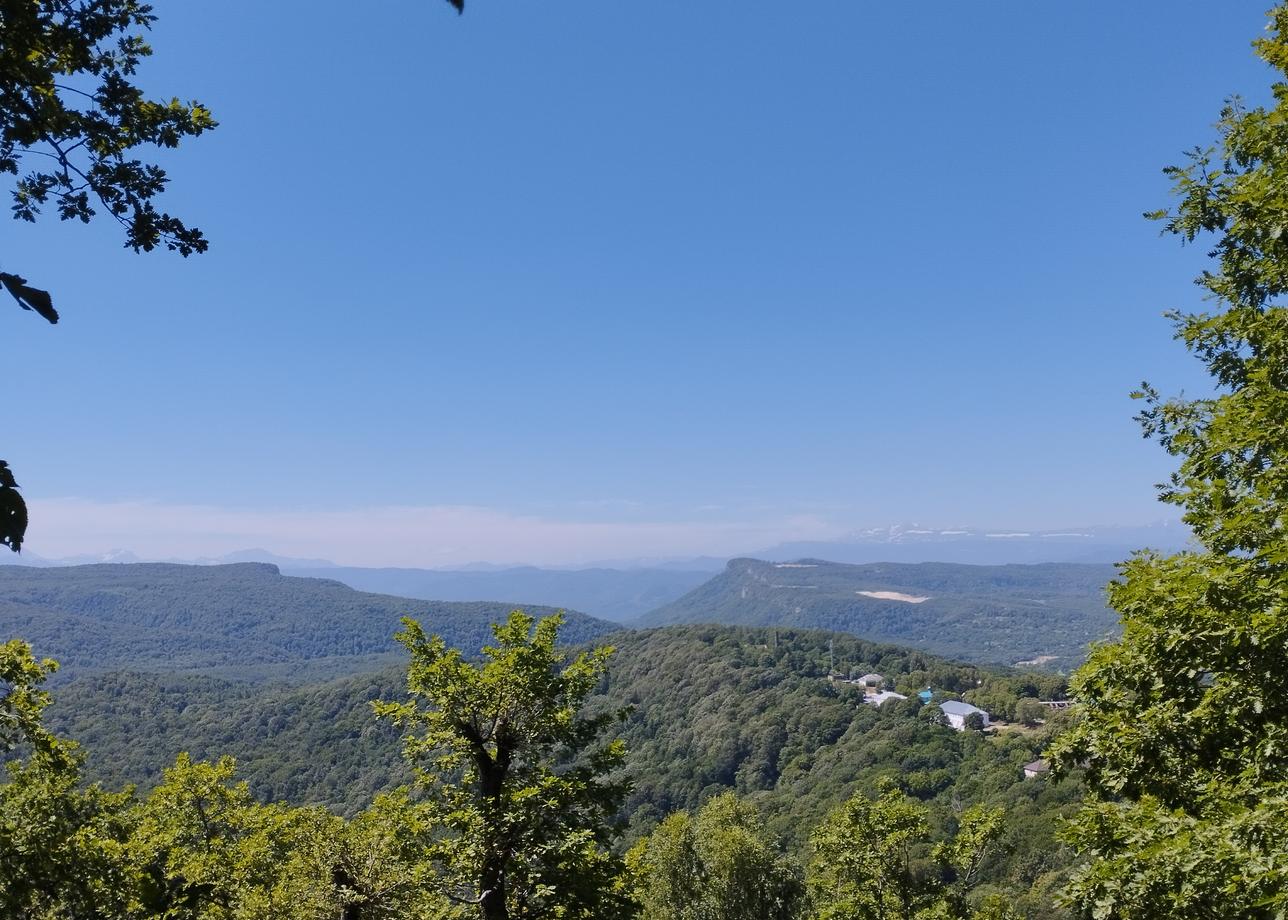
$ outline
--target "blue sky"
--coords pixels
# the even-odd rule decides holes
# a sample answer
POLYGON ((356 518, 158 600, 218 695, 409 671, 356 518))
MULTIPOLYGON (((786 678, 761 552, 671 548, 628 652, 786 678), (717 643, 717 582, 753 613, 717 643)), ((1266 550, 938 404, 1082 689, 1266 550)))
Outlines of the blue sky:
POLYGON ((444 564, 474 560, 560 562, 620 556, 743 552, 787 538, 826 537, 891 522, 1033 528, 1140 523, 1169 516, 1152 495, 1172 461, 1138 434, 1127 393, 1144 377, 1170 391, 1203 385, 1160 313, 1197 304, 1201 248, 1184 249, 1139 216, 1169 200, 1161 168, 1205 140, 1227 93, 1264 98, 1270 73, 1250 52, 1268 0, 1050 3, 690 2, 617 3, 472 1, 462 18, 440 1, 189 4, 157 0, 156 55, 142 76, 148 86, 208 103, 222 127, 164 159, 174 180, 165 206, 205 229, 213 244, 204 257, 131 254, 110 225, 8 224, 1 266, 54 290, 65 322, 52 328, 15 309, 0 312, 11 361, 3 447, 35 510, 28 548, 42 556, 127 548, 191 556, 253 546, 362 564, 444 564))

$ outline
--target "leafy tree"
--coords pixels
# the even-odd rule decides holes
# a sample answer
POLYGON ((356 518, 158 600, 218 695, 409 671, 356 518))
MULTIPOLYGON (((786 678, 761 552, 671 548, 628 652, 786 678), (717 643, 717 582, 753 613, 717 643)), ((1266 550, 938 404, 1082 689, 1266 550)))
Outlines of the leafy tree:
POLYGON ((1008 681, 998 680, 988 680, 981 688, 963 693, 963 699, 988 713, 991 718, 1009 720, 1015 718, 1015 710, 1018 700, 1016 693, 1008 685, 1008 681))
POLYGON ((412 798, 406 788, 376 796, 371 805, 348 822, 340 839, 335 843, 331 859, 331 878, 337 889, 337 900, 344 910, 340 920, 400 920, 404 918, 434 918, 451 916, 454 906, 438 892, 431 876, 435 867, 424 858, 436 832, 431 809, 412 798))
POLYGON ((981 866, 995 848, 1003 829, 1003 810, 974 806, 961 815, 956 835, 928 849, 928 809, 891 788, 875 798, 857 793, 817 828, 812 839, 807 881, 815 920, 950 920, 968 917, 977 920, 1009 917, 1009 909, 998 899, 988 899, 974 909, 968 902, 968 893, 979 882, 981 866))
MULTIPOLYGON (((1142 426, 1181 462, 1160 497, 1183 510, 1198 547, 1170 557, 1143 551, 1127 563, 1109 595, 1125 626, 1122 641, 1097 648, 1071 683, 1084 715, 1056 747, 1057 767, 1085 762, 1092 797, 1068 832, 1068 839, 1089 861, 1067 890, 1072 905, 1096 918, 1279 917, 1288 912, 1288 781, 1288 494, 1288 310, 1281 304, 1288 284, 1288 207, 1288 81, 1278 79, 1270 106, 1250 108, 1233 98, 1221 112, 1217 146, 1192 152, 1186 165, 1168 168, 1180 205, 1152 215, 1184 241, 1211 240, 1214 265, 1196 280, 1216 306, 1211 312, 1171 314, 1178 339, 1206 366, 1214 388, 1205 398, 1163 398, 1147 384, 1137 395, 1145 401, 1142 426)), ((1288 72, 1288 4, 1272 9, 1269 33, 1254 44, 1259 55, 1282 74, 1288 72)))
POLYGON ((377 711, 405 726, 405 755, 415 768, 418 784, 426 798, 426 813, 438 834, 426 847, 443 895, 484 920, 514 918, 593 918, 622 914, 627 904, 614 885, 620 863, 609 848, 613 820, 627 789, 615 776, 626 751, 620 740, 601 742, 600 737, 621 713, 583 714, 583 704, 602 679, 613 650, 603 646, 567 660, 556 644, 563 617, 557 613, 540 621, 514 610, 507 623, 494 627, 496 645, 483 648, 483 663, 474 665, 409 619, 399 637, 411 655, 407 680, 410 702, 376 704, 377 711))
POLYGON ((94 786, 81 786, 80 757, 72 745, 57 738, 43 726, 42 715, 51 698, 40 686, 57 667, 55 661, 36 661, 28 644, 14 639, 0 646, 0 757, 7 759, 7 782, 0 784, 0 917, 118 916, 128 907, 131 876, 124 846, 130 829, 122 814, 130 793, 111 795, 94 786))
POLYGON ((56 738, 43 727, 42 714, 51 701, 49 693, 40 687, 57 668, 57 662, 47 659, 42 661, 34 658, 30 645, 21 640, 15 639, 0 645, 0 758, 21 745, 29 746, 38 754, 50 752, 57 748, 56 738))
POLYGON ((651 835, 635 846, 627 857, 635 897, 642 906, 642 920, 787 920, 796 916, 804 892, 800 869, 775 849, 755 809, 730 792, 708 801, 695 818, 682 811, 669 816, 651 835))
POLYGON ((97 786, 82 786, 76 757, 65 747, 58 758, 39 756, 7 763, 7 782, 0 784, 0 916, 18 918, 71 917, 125 917, 134 900, 136 877, 127 846, 132 823, 126 809, 132 797, 130 793, 106 793, 97 786))
POLYGON ((857 793, 817 828, 811 840, 807 882, 816 920, 882 920, 911 917, 931 901, 929 882, 914 861, 914 852, 927 836, 926 807, 891 789, 874 799, 857 793))
MULTIPOLYGON (((1004 810, 977 805, 969 808, 960 815, 956 833, 951 839, 937 844, 932 852, 932 858, 941 865, 951 869, 954 875, 953 884, 945 894, 953 913, 960 916, 969 915, 965 896, 979 883, 985 862, 997 847, 1003 830, 1004 810)), ((989 905, 984 914, 998 915, 999 905, 989 905)))
POLYGON ((334 842, 344 837, 343 821, 317 808, 292 809, 279 805, 261 805, 252 798, 245 784, 234 781, 235 764, 230 757, 215 763, 195 763, 182 753, 159 785, 137 809, 136 824, 130 842, 133 860, 141 876, 139 899, 148 914, 181 920, 208 918, 291 918, 295 920, 323 920, 333 916, 340 893, 336 891, 332 872, 334 842))
MULTIPOLYGON (((144 252, 162 246, 185 255, 206 251, 208 243, 198 229, 157 208, 154 201, 169 181, 163 168, 136 158, 137 150, 146 147, 170 148, 217 125, 208 109, 199 103, 149 99, 132 80, 141 61, 153 52, 143 35, 155 20, 150 6, 133 0, 0 0, 0 21, 6 38, 0 50, 0 171, 18 176, 12 193, 14 217, 32 222, 50 202, 61 219, 87 222, 101 210, 122 225, 127 247, 144 252)), ((51 323, 58 314, 40 310, 51 323)), ((21 303, 24 307, 40 309, 40 303, 21 303)))
POLYGON ((1047 708, 1041 705, 1040 701, 1031 697, 1025 697, 1017 701, 1014 714, 1016 720, 1027 726, 1035 726, 1044 720, 1047 714, 1047 708))

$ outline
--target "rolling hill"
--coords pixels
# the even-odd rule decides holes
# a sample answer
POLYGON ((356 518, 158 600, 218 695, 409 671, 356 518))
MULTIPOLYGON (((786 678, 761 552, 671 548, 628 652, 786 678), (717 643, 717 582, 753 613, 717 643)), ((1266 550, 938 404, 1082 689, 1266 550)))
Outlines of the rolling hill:
MULTIPOLYGON (((514 602, 436 602, 360 592, 333 580, 285 576, 271 564, 246 563, 214 566, 162 564, 96 565, 52 568, 0 567, 0 638, 21 637, 32 643, 37 654, 59 659, 66 675, 88 670, 200 671, 244 678, 304 680, 362 671, 398 659, 394 637, 403 616, 413 617, 453 645, 473 652, 491 638, 490 625, 519 605, 539 616, 554 609, 514 602)), ((564 633, 569 642, 582 642, 616 628, 614 624, 570 611, 564 633)))
POLYGON ((1080 663, 1090 642, 1115 636, 1118 616, 1105 605, 1104 587, 1115 573, 1109 565, 1056 564, 984 566, 938 563, 849 565, 809 559, 787 564, 736 558, 722 573, 675 601, 645 615, 634 625, 653 626, 682 623, 712 623, 828 629, 983 663, 1026 664, 1066 669, 1080 663))

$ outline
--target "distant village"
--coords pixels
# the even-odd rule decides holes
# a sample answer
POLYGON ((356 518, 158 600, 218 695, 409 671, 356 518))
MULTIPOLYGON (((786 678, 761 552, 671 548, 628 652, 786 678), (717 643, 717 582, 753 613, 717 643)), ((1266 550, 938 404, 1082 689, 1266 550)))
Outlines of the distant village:
MULTIPOLYGON (((971 731, 992 732, 999 726, 1011 726, 1007 722, 992 719, 987 711, 961 700, 949 698, 938 703, 945 725, 959 732, 971 731)), ((890 700, 908 700, 908 696, 886 688, 886 678, 879 673, 867 673, 855 678, 849 678, 833 673, 826 679, 835 685, 847 686, 863 692, 863 703, 879 708, 890 700)), ((1046 774, 1051 770, 1047 760, 1040 759, 1023 766, 1024 778, 1033 779, 1046 774)), ((1071 708, 1074 704, 1069 700, 1037 700, 1039 704, 1050 711, 1059 711, 1071 708)), ((937 693, 928 686, 917 694, 922 704, 932 704, 937 693)))

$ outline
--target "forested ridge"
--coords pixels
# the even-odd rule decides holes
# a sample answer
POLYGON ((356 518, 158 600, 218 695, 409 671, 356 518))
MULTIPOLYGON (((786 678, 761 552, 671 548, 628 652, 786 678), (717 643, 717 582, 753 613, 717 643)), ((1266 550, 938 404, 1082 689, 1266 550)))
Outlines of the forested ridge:
MULTIPOLYGON (((0 631, 32 641, 37 653, 60 660, 62 680, 87 669, 198 672, 238 679, 307 681, 372 670, 395 661, 393 635, 401 616, 415 617, 459 649, 477 649, 488 639, 488 626, 518 606, 540 616, 554 611, 520 597, 492 602, 426 601, 358 591, 332 580, 284 575, 271 563, 244 563, 210 566, 139 563, 43 568, 0 566, 0 631)), ((1066 669, 1082 660, 1088 642, 1112 631, 1112 615, 1103 605, 1103 587, 1113 570, 1100 566, 841 565, 821 562, 784 565, 752 560, 734 560, 726 571, 640 623, 724 622, 733 625, 823 628, 926 650, 960 660, 1009 664, 1030 659, 1049 669, 1066 669), (919 592, 930 598, 917 604, 860 595, 857 590, 919 592)), ((574 611, 567 613, 566 639, 577 643, 622 627, 574 611)))
POLYGON ((1083 661, 1090 643, 1115 636, 1117 617, 1106 605, 1105 585, 1114 575, 1113 566, 1084 564, 1041 564, 986 566, 941 563, 849 565, 811 558, 782 564, 753 559, 734 559, 717 576, 682 597, 638 619, 639 626, 705 622, 755 626, 779 625, 847 632, 867 639, 911 646, 969 661, 1008 664, 1033 660, 1053 669, 1068 669, 1083 661))
MULTIPOLYGON (((94 565, 52 568, 0 566, 0 635, 21 636, 33 644, 37 654, 60 660, 64 678, 85 669, 123 669, 215 672, 235 678, 300 680, 363 671, 390 661, 398 645, 392 640, 401 616, 414 616, 459 648, 477 649, 490 637, 490 624, 504 618, 519 603, 425 601, 360 592, 332 580, 283 576, 274 564, 250 563, 210 566, 150 564, 94 565)), ((566 633, 569 641, 583 641, 617 628, 613 623, 568 611, 566 633)), ((552 608, 528 606, 537 615, 552 613, 552 608)))

